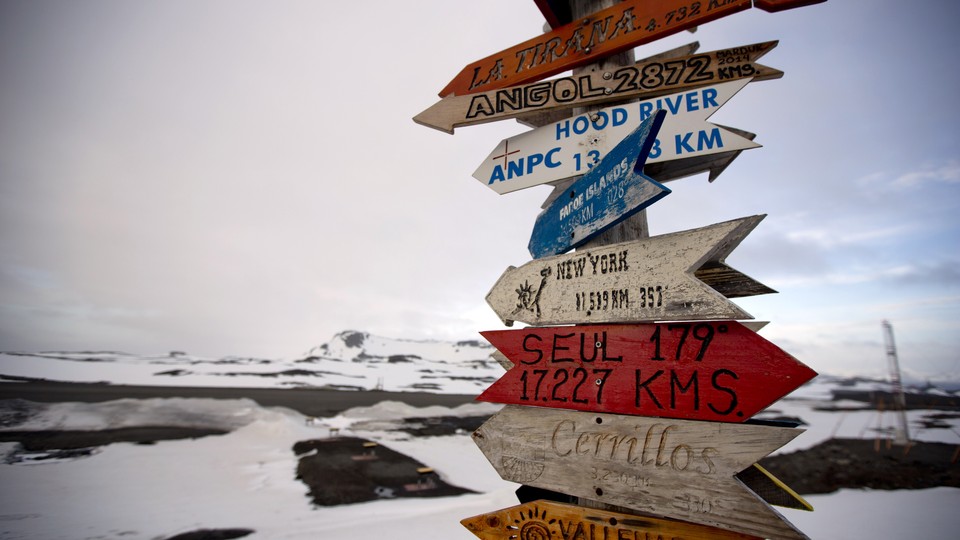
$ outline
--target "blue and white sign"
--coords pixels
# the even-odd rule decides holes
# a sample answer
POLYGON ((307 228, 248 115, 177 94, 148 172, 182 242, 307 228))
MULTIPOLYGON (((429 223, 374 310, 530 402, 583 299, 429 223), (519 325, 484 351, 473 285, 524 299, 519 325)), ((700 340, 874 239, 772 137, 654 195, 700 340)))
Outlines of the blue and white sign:
POLYGON ((575 182, 559 197, 537 217, 528 246, 529 251, 535 259, 564 253, 570 249, 586 242, 591 238, 669 194, 670 190, 658 182, 643 174, 643 168, 667 113, 660 109, 652 114, 596 164, 581 178, 575 182))
POLYGON ((501 194, 584 174, 597 164, 612 148, 658 109, 666 111, 667 117, 646 161, 653 163, 758 147, 757 143, 705 120, 748 83, 752 79, 742 79, 633 103, 608 107, 598 111, 562 120, 503 140, 474 173, 474 177, 501 194))

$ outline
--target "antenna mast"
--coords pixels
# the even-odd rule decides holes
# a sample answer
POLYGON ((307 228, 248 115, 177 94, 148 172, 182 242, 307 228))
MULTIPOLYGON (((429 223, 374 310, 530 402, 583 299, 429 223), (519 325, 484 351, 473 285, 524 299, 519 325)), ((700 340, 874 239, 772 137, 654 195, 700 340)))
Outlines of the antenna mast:
POLYGON ((909 441, 909 432, 905 412, 906 407, 901 378, 901 374, 894 337, 892 324, 885 319, 882 323, 887 358, 891 381, 893 388, 894 409, 898 415, 899 425, 894 434, 894 444, 901 445, 907 445, 909 441))

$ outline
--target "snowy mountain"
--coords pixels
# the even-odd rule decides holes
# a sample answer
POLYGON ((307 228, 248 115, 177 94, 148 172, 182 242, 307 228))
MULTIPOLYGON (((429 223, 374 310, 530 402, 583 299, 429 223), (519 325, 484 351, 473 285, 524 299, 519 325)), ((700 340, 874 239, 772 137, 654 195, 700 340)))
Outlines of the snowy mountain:
POLYGON ((476 394, 483 390, 504 371, 489 355, 495 350, 489 344, 475 340, 454 342, 393 339, 350 330, 338 333, 328 342, 310 349, 302 357, 293 359, 268 359, 230 356, 218 359, 203 358, 176 351, 161 356, 146 356, 115 352, 86 352, 0 353, 0 379, 14 380, 24 378, 60 381, 159 386, 275 387, 280 388, 313 387, 348 390, 426 391, 439 393, 476 394))

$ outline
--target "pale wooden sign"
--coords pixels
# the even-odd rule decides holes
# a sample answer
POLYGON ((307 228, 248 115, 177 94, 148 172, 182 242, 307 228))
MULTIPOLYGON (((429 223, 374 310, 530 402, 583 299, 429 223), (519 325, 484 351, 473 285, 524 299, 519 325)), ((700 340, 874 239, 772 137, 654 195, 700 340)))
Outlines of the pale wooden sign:
POLYGON ((583 507, 546 500, 540 500, 461 520, 461 524, 481 540, 545 540, 552 539, 575 540, 639 540, 650 539, 717 540, 761 540, 757 537, 716 528, 654 517, 633 515, 583 507))
POLYGON ((802 433, 800 429, 748 424, 717 423, 640 417, 507 405, 473 433, 474 441, 503 479, 652 514, 766 538, 804 539, 808 538, 733 476, 802 433))
POLYGON ((783 72, 757 63, 758 59, 777 45, 777 40, 699 54, 690 54, 675 58, 651 58, 632 65, 468 95, 448 96, 416 115, 413 120, 419 124, 453 134, 454 128, 513 118, 519 118, 591 105, 637 98, 645 99, 701 86, 746 78, 757 80, 777 79, 783 76, 783 72))
POLYGON ((741 79, 627 104, 620 104, 554 122, 503 140, 482 161, 473 174, 474 178, 498 193, 502 194, 586 173, 626 136, 657 110, 665 110, 666 116, 647 159, 647 163, 666 162, 729 151, 756 148, 759 144, 706 120, 752 80, 741 79))
POLYGON ((515 320, 532 325, 582 323, 727 319, 751 319, 750 315, 727 298, 774 291, 737 272, 740 278, 728 284, 719 278, 706 282, 695 275, 701 267, 725 268, 724 260, 765 216, 757 215, 690 230, 534 260, 518 268, 510 267, 501 276, 486 297, 488 303, 506 325, 511 326, 515 320), (710 285, 716 284, 725 291, 719 292, 710 285))

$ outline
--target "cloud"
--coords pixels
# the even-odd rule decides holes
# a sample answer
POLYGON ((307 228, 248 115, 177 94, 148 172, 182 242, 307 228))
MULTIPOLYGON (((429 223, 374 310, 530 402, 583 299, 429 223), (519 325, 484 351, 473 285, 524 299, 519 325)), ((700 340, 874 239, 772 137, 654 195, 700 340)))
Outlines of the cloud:
POLYGON ((952 287, 960 286, 960 272, 955 261, 940 261, 935 263, 925 264, 903 264, 881 268, 854 268, 815 275, 805 275, 769 278, 764 281, 775 288, 834 285, 840 286, 880 282, 905 285, 944 286, 952 287))
POLYGON ((811 229, 788 232, 785 237, 790 241, 798 243, 810 243, 824 249, 834 249, 850 245, 870 243, 881 240, 888 240, 895 237, 902 236, 914 231, 917 227, 911 224, 900 224, 882 228, 866 228, 859 230, 847 230, 841 233, 835 230, 819 229, 811 229))
MULTIPOLYGON (((873 307, 873 311, 882 313, 887 312, 910 310, 915 310, 925 308, 936 308, 955 306, 960 306, 960 295, 952 294, 954 295, 939 295, 931 297, 911 298, 910 300, 903 302, 877 304, 873 307)), ((943 324, 947 324, 953 327, 958 327, 960 321, 945 320, 943 324)))
POLYGON ((903 270, 892 276, 896 282, 907 284, 918 284, 951 287, 960 286, 960 261, 954 260, 944 260, 930 263, 907 265, 903 270))
POLYGON ((941 182, 949 184, 955 184, 960 183, 960 162, 950 160, 947 164, 935 168, 909 172, 902 174, 892 181, 892 186, 899 188, 907 188, 916 187, 929 182, 941 182))
POLYGON ((929 164, 913 170, 897 173, 889 171, 875 171, 864 175, 856 179, 854 183, 860 189, 902 190, 919 188, 925 185, 933 183, 950 184, 960 184, 960 161, 950 159, 939 164, 929 164))

